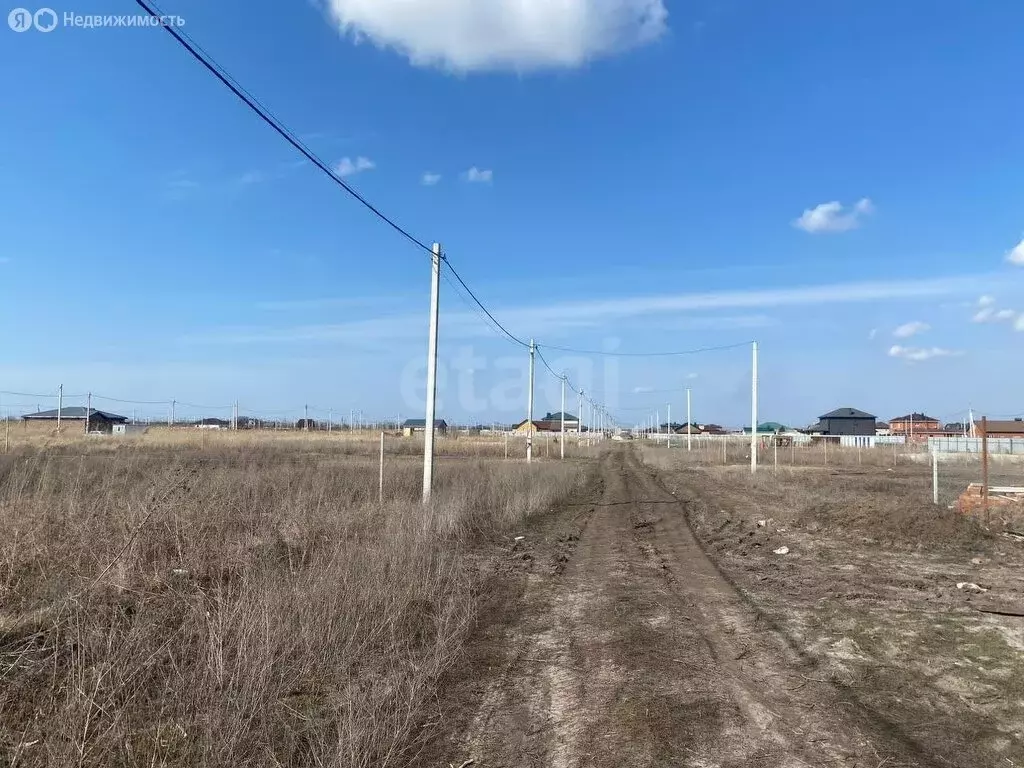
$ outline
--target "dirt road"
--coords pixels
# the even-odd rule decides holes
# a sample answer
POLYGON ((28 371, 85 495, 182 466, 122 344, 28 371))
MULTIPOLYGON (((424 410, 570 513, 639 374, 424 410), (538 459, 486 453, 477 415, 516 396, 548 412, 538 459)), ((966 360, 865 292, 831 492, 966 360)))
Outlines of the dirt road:
POLYGON ((448 687, 443 741, 426 754, 457 766, 469 758, 482 768, 541 766, 557 768, 629 766, 921 766, 938 764, 878 716, 864 709, 829 681, 732 587, 703 552, 689 528, 683 506, 626 447, 603 456, 601 482, 591 497, 561 512, 526 538, 526 549, 508 556, 529 565, 524 588, 517 594, 496 595, 493 610, 504 618, 485 627, 471 645, 468 662, 448 687))

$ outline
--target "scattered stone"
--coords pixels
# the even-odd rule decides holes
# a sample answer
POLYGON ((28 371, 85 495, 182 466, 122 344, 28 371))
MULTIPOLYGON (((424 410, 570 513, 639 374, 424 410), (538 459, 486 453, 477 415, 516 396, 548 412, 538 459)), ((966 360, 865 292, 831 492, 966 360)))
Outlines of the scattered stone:
POLYGON ((981 593, 989 591, 988 588, 983 587, 971 582, 958 582, 956 585, 958 590, 962 590, 972 592, 981 593))
POLYGON ((783 546, 773 550, 774 554, 779 555, 785 555, 789 553, 789 547, 783 546))
POLYGON ((760 527, 767 527, 769 520, 765 519, 762 519, 757 521, 757 526, 760 527))
POLYGON ((972 558, 970 562, 975 565, 979 565, 983 564, 984 560, 983 558, 979 557, 974 557, 976 558, 972 558))
POLYGON ((185 577, 189 575, 188 570, 183 568, 174 568, 171 570, 171 574, 176 577, 185 577))

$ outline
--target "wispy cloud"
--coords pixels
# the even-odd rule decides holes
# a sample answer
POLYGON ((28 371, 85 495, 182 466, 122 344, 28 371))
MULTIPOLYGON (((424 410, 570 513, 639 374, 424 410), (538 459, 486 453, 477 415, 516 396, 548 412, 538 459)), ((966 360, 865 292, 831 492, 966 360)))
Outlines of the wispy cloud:
POLYGON ((914 321, 903 324, 897 327, 893 332, 894 337, 903 339, 912 337, 930 330, 930 325, 920 321, 914 321))
POLYGON ((905 347, 899 345, 895 345, 890 348, 888 353, 890 357, 903 359, 914 362, 920 362, 936 358, 960 356, 963 352, 938 347, 924 348, 905 347))
POLYGON ((1015 310, 1007 308, 997 309, 995 298, 989 295, 983 295, 978 301, 977 306, 977 310, 970 320, 975 323, 993 323, 1013 321, 1021 314, 1015 310))
POLYGON ((845 208, 839 201, 833 201, 820 204, 811 209, 806 209, 800 217, 793 222, 794 226, 809 233, 832 233, 849 231, 858 227, 864 217, 874 212, 874 207, 869 198, 862 198, 849 209, 845 208))
MULTIPOLYGON (((955 277, 909 281, 865 282, 773 289, 761 289, 658 295, 562 302, 542 305, 490 307, 505 326, 518 333, 554 333, 582 327, 595 328, 632 318, 665 315, 667 323, 676 322, 704 328, 728 325, 736 316, 715 314, 725 310, 834 305, 906 300, 975 291, 989 278, 982 276, 955 277)), ((417 314, 332 325, 279 328, 222 329, 190 339, 232 343, 287 341, 354 341, 378 342, 390 339, 421 338, 423 317, 417 314)), ((443 313, 442 326, 448 336, 477 337, 491 335, 491 331, 474 312, 443 313)))
POLYGON ((698 378, 699 378, 699 374, 695 373, 690 373, 685 377, 689 380, 694 380, 698 378))
POLYGON ((1020 266, 1024 266, 1024 239, 1022 239, 1015 247, 1008 252, 1006 259, 1009 263, 1020 266))
POLYGON ((269 300, 259 302, 255 305, 257 309, 265 311, 285 311, 331 309, 353 307, 362 307, 388 305, 394 304, 397 299, 389 297, 334 297, 330 298, 320 298, 285 300, 269 300))
POLYGON ((518 72, 526 70, 578 67, 587 61, 651 42, 666 32, 668 13, 665 0, 579 0, 555 2, 548 0, 485 0, 329 0, 326 4, 338 28, 358 42, 366 38, 378 46, 392 48, 418 66, 437 66, 457 72, 503 70, 518 72))
POLYGON ((176 171, 165 178, 163 183, 165 196, 172 200, 183 200, 199 191, 202 185, 198 181, 185 171, 176 171))
POLYGON ((1024 313, 1022 313, 1016 320, 1014 324, 1014 329, 1019 332, 1024 332, 1024 313))
POLYGON ((430 172, 424 172, 421 178, 421 184, 424 186, 435 186, 440 182, 442 178, 441 174, 430 172))
POLYGON ((480 169, 474 166, 464 173, 464 178, 471 183, 491 183, 493 180, 493 170, 487 169, 480 169))
POLYGON ((877 337, 879 330, 880 329, 874 328, 869 331, 868 336, 869 340, 873 340, 877 337))
POLYGON ((653 387, 649 386, 637 386, 632 389, 632 394, 643 394, 652 393, 655 391, 653 387))
POLYGON ((359 155, 355 160, 348 157, 344 157, 336 164, 335 169, 336 174, 342 177, 348 177, 366 171, 374 169, 377 165, 370 159, 359 155))
POLYGON ((266 180, 266 174, 258 170, 251 170, 241 175, 238 179, 238 184, 244 186, 260 183, 266 180))

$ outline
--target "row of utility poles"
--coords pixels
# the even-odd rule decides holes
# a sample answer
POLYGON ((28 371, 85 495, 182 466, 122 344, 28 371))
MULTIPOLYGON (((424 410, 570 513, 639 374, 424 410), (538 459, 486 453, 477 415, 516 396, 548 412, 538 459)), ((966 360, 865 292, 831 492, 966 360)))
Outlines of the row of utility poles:
MULTIPOLYGON (((755 474, 757 470, 759 437, 757 428, 758 420, 758 344, 755 340, 752 344, 752 364, 751 427, 750 461, 751 473, 755 474)), ((644 434, 653 435, 661 434, 660 410, 656 412, 647 418, 645 425, 641 430, 644 434)), ((692 450, 692 439, 691 388, 686 388, 687 425, 686 423, 687 450, 692 450)), ((666 440, 671 440, 672 429, 671 412, 671 404, 667 404, 666 440)))
MULTIPOLYGON (((424 457, 422 498, 424 503, 429 502, 431 496, 434 458, 434 438, 436 414, 437 358, 440 281, 443 258, 440 243, 434 243, 432 248, 430 309, 428 339, 424 457)), ((537 346, 532 338, 529 343, 529 383, 528 387, 526 459, 528 464, 533 461, 533 446, 534 390, 537 346)), ((756 474, 757 458, 758 378, 757 374, 758 352, 757 343, 753 342, 752 401, 751 458, 751 472, 756 474)), ((604 436, 607 425, 615 422, 604 408, 588 400, 591 407, 591 423, 595 423, 600 433, 604 436)), ((565 431, 565 390, 567 378, 564 373, 561 377, 561 457, 564 458, 565 431)), ((582 440, 585 394, 581 388, 579 392, 578 434, 582 440)), ((687 420, 688 448, 692 447, 690 440, 691 423, 690 404, 690 390, 687 388, 687 420)))

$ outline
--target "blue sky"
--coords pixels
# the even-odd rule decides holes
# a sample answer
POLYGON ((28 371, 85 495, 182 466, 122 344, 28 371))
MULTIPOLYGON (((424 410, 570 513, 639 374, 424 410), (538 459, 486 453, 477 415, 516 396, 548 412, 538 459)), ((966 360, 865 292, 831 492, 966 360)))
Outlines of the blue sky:
MULTIPOLYGON (((1024 375, 1024 262, 1024 139, 1020 90, 1022 5, 1012 2, 841 2, 828 10, 808 2, 613 0, 499 0, 343 0, 286 4, 165 0, 160 8, 185 19, 185 31, 359 190, 424 241, 439 241, 464 278, 511 332, 544 345, 631 352, 687 349, 758 340, 761 347, 761 414, 800 425, 835 407, 851 405, 888 417, 916 409, 953 419, 969 407, 999 416, 1024 412, 1018 383, 1024 375)), ((93 392, 124 399, 229 404, 254 412, 361 409, 367 416, 421 415, 429 260, 346 196, 231 95, 160 29, 59 27, 52 32, 0 30, 4 118, 0 123, 0 286, 0 391, 93 392)), ((609 358, 547 350, 545 358, 630 423, 670 401, 681 415, 684 386, 693 388, 695 419, 735 425, 749 423, 750 350, 739 348, 687 357, 609 358)), ((526 354, 494 334, 446 283, 442 290, 440 414, 461 421, 517 420, 525 414, 526 354)), ((136 14, 128 0, 97 0, 53 10, 81 14, 136 14)), ((558 383, 540 367, 537 411, 558 410, 558 383)), ((2 395, 15 412, 32 407, 25 397, 2 395)))

